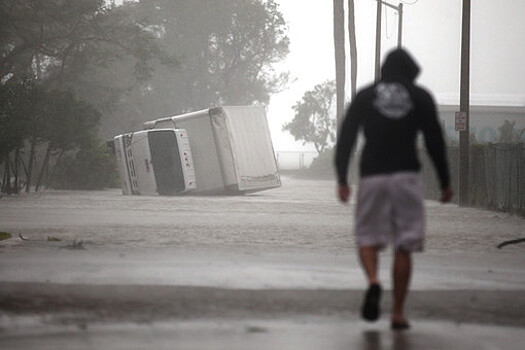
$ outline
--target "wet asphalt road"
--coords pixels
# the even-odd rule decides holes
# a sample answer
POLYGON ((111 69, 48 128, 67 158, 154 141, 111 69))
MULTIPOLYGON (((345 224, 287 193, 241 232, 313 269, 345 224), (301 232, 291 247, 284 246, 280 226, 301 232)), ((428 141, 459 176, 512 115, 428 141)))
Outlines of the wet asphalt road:
MULTIPOLYGON (((23 235, 0 242, 0 280, 2 284, 0 308, 0 341, 3 349, 116 349, 120 348, 221 349, 349 349, 522 349, 525 307, 524 246, 518 245, 497 249, 498 242, 525 236, 524 219, 510 215, 428 202, 427 252, 416 256, 413 293, 407 305, 414 329, 401 335, 388 329, 389 296, 384 299, 385 316, 378 324, 364 324, 357 316, 364 280, 357 261, 351 233, 353 204, 344 207, 335 200, 333 182, 284 178, 282 188, 240 197, 125 197, 115 190, 96 192, 49 192, 0 199, 0 230, 23 235), (162 291, 173 287, 173 292, 162 291)), ((380 269, 385 288, 389 289, 390 252, 385 252, 380 269)))

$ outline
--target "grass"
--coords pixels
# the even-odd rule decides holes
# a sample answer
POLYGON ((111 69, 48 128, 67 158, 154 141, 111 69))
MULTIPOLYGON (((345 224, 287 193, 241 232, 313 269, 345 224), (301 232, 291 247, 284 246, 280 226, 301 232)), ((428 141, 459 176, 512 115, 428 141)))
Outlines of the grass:
POLYGON ((1 232, 0 230, 0 241, 3 240, 4 240, 8 239, 12 237, 12 234, 11 234, 7 232, 1 232))

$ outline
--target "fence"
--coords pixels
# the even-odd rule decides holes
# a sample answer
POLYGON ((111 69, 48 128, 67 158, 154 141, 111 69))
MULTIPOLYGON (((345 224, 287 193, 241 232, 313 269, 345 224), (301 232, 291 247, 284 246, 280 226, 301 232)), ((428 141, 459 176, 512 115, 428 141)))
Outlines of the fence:
MULTIPOLYGON (((469 205, 503 211, 525 215, 525 143, 501 143, 495 144, 471 145, 469 156, 469 205)), ((433 167, 428 156, 424 153, 421 157, 423 165, 423 175, 425 183, 425 194, 428 198, 435 199, 439 198, 439 193, 433 167)), ((457 191, 458 187, 459 153, 458 147, 449 147, 448 152, 452 185, 457 191)))
POLYGON ((314 151, 276 151, 276 157, 278 164, 280 170, 297 170, 309 168, 313 161, 317 157, 318 153, 314 151))

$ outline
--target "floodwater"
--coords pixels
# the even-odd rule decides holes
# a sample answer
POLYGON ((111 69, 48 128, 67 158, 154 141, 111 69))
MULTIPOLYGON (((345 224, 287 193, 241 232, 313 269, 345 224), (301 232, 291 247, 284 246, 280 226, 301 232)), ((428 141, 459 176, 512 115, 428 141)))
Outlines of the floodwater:
POLYGON ((519 350, 523 349, 523 329, 510 327, 491 327, 475 325, 455 325, 442 322, 432 322, 424 321, 418 324, 418 329, 407 332, 396 332, 386 331, 384 324, 372 327, 359 322, 352 322, 317 319, 309 322, 298 322, 290 320, 266 321, 268 320, 223 321, 219 320, 203 321, 186 321, 145 325, 127 324, 96 326, 89 330, 67 329, 62 328, 34 334, 27 334, 23 337, 13 335, 9 337, 0 337, 3 349, 9 350, 28 349, 48 350, 61 349, 151 349, 213 349, 236 350, 246 349, 261 350, 276 349, 301 350, 339 349, 388 350, 417 350, 421 349, 440 350, 487 350, 492 349, 519 350))
MULTIPOLYGON (((12 240, 8 245, 17 245, 20 250, 26 246, 37 247, 37 241, 53 237, 66 241, 81 240, 96 248, 135 247, 219 247, 246 246, 262 248, 288 248, 303 251, 328 251, 345 254, 355 246, 351 235, 353 204, 342 205, 336 201, 334 182, 283 178, 283 187, 249 195, 205 197, 201 196, 158 197, 154 196, 122 196, 118 190, 84 192, 50 191, 1 198, 0 203, 0 229, 22 235, 35 243, 12 240)), ((428 200, 427 205, 428 228, 427 239, 427 251, 444 252, 458 251, 479 252, 496 252, 495 246, 502 241, 524 236, 524 219, 503 213, 498 213, 470 208, 460 208, 452 204, 444 205, 428 200)))
MULTIPOLYGON (((389 295, 385 295, 384 316, 381 322, 370 326, 359 321, 357 317, 364 281, 356 256, 352 233, 354 202, 344 206, 336 201, 334 181, 306 180, 285 177, 281 188, 243 196, 184 196, 176 197, 124 196, 117 190, 87 192, 49 191, 0 199, 0 230, 13 233, 13 238, 0 242, 0 314, 0 342, 11 349, 58 348, 65 344, 81 349, 112 348, 140 348, 139 344, 153 348, 198 349, 282 348, 295 349, 333 348, 394 349, 417 349, 426 342, 428 349, 521 349, 519 341, 525 324, 525 244, 496 247, 502 241, 525 237, 525 219, 516 216, 428 201, 426 252, 415 255, 412 291, 407 306, 413 327, 404 339, 388 330, 389 295), (502 339, 508 339, 506 347, 499 346, 502 339)), ((390 252, 382 254, 381 277, 386 290, 390 289, 390 252)))

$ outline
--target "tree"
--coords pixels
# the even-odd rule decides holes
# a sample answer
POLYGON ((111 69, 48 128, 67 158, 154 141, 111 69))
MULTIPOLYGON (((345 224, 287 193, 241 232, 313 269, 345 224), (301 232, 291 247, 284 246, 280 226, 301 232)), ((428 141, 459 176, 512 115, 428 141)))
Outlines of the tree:
POLYGON ((14 150, 16 153, 15 158, 19 158, 19 149, 23 147, 28 128, 28 117, 32 100, 32 93, 33 87, 31 82, 26 81, 19 84, 11 83, 0 85, 0 149, 2 154, 0 154, 0 163, 4 166, 1 192, 8 193, 18 193, 19 189, 18 180, 18 161, 11 167, 10 155, 14 150), (12 172, 15 178, 14 185, 11 180, 12 172))
POLYGON ((73 154, 67 154, 58 166, 50 183, 51 187, 60 189, 77 190, 95 190, 110 187, 119 187, 119 176, 117 170, 116 158, 108 153, 105 145, 100 143, 96 140, 91 140, 89 143, 83 144, 77 152, 73 154))
POLYGON ((206 0, 151 0, 127 4, 124 10, 136 20, 149 23, 150 30, 156 33, 162 46, 172 55, 176 56, 179 63, 176 69, 156 63, 152 78, 145 84, 136 87, 122 98, 119 110, 115 111, 114 124, 106 125, 105 132, 109 135, 139 127, 146 120, 161 116, 173 115, 220 105, 248 105, 268 102, 271 94, 281 89, 287 82, 287 74, 276 72, 272 66, 287 55, 289 43, 286 24, 274 0, 224 0, 213 2, 206 0))
POLYGON ((75 1, 49 0, 20 1, 14 0, 5 0, 0 2, 0 84, 9 80, 18 82, 28 76, 35 78, 37 84, 49 89, 67 90, 72 89, 84 100, 88 101, 101 111, 108 113, 113 110, 120 97, 133 86, 148 79, 152 75, 151 61, 157 60, 174 65, 174 60, 166 55, 159 44, 155 35, 144 22, 130 18, 121 7, 104 0, 79 0, 75 1), (106 79, 95 79, 101 73, 106 79))
POLYGON ((525 135, 525 127, 518 131, 515 127, 516 121, 511 121, 505 120, 503 124, 498 128, 499 132, 498 142, 507 143, 517 143, 521 140, 523 135, 525 135))
POLYGON ((97 120, 102 119, 106 137, 141 127, 142 122, 153 117, 180 113, 222 104, 245 104, 266 103, 272 93, 282 88, 287 80, 287 74, 274 71, 272 66, 287 54, 289 43, 286 24, 274 0, 223 0, 217 3, 206 0, 170 0, 126 1, 120 6, 108 0, 41 0, 27 1, 5 0, 0 2, 0 85, 22 83, 28 76, 36 87, 28 92, 30 99, 5 99, 17 108, 10 110, 9 119, 1 120, 0 143, 7 140, 10 146, 1 148, 5 160, 4 175, 10 180, 10 165, 20 150, 29 149, 29 160, 26 168, 26 190, 29 191, 33 172, 37 179, 37 188, 45 182, 46 174, 55 172, 49 166, 58 165, 67 152, 77 152, 81 135, 96 133, 97 120), (35 160, 42 149, 45 154, 37 172, 35 160), (18 138, 10 131, 15 128, 22 130, 18 138), (82 120, 74 119, 83 114, 82 120), (83 103, 91 107, 79 107, 83 103))
POLYGON ((21 162, 25 171, 26 192, 29 192, 32 181, 33 167, 36 163, 36 157, 39 146, 45 147, 44 157, 38 173, 35 190, 39 190, 49 172, 49 168, 52 158, 56 169, 65 153, 80 148, 96 139, 97 127, 101 115, 89 104, 81 100, 71 91, 46 90, 29 80, 19 83, 8 82, 0 87, 0 148, 2 152, 1 158, 4 166, 2 184, 2 193, 18 193, 22 187, 19 181, 19 170, 21 162), (20 155, 29 153, 26 164, 20 155), (24 152, 25 148, 29 148, 29 152, 24 152), (14 184, 10 181, 14 175, 14 184))
POLYGON ((263 1, 233 1, 232 11, 228 14, 230 25, 212 34, 211 40, 209 65, 210 73, 218 78, 219 89, 221 102, 225 104, 250 104, 256 102, 265 103, 269 101, 270 93, 278 91, 285 81, 286 75, 274 75, 271 65, 283 59, 288 53, 289 40, 286 35, 286 29, 285 22, 274 0, 263 1))
POLYGON ((7 79, 19 76, 36 75, 38 79, 53 78, 53 84, 59 84, 67 80, 69 76, 81 73, 89 64, 104 65, 127 54, 133 55, 136 59, 136 74, 142 78, 148 75, 147 61, 159 54, 160 49, 153 39, 154 37, 141 23, 131 20, 118 8, 102 0, 80 0, 74 1, 52 0, 36 0, 28 2, 22 2, 15 0, 5 0, 0 3, 0 14, 2 21, 0 28, 0 78, 7 79))
POLYGON ((166 55, 148 24, 129 17, 122 8, 104 0, 80 0, 76 1, 48 0, 21 1, 5 0, 0 2, 0 82, 2 110, 0 141, 4 168, 3 191, 12 192, 11 180, 13 172, 15 179, 14 190, 18 192, 18 165, 24 161, 20 157, 27 141, 29 152, 27 167, 23 163, 26 174, 26 191, 29 191, 39 146, 46 146, 43 164, 38 173, 37 190, 47 173, 51 158, 56 155, 55 164, 59 164, 64 152, 80 147, 81 138, 90 139, 94 136, 100 115, 92 105, 106 112, 112 110, 123 93, 132 87, 147 80, 152 74, 151 62, 155 59, 172 66, 176 63, 174 59, 166 55), (31 87, 23 88, 27 81, 31 81, 31 87), (102 74, 109 78, 95 79, 102 74), (84 100, 92 101, 89 106, 84 100), (109 67, 121 69, 113 71, 109 67))
POLYGON ((71 90, 63 92, 63 91, 54 90, 47 92, 46 100, 52 102, 42 106, 45 118, 45 122, 43 126, 43 132, 46 143, 46 149, 44 159, 36 184, 35 190, 38 191, 44 179, 44 175, 49 175, 50 156, 54 153, 56 157, 54 169, 51 172, 51 177, 47 182, 51 182, 56 170, 60 163, 65 152, 77 149, 89 144, 96 138, 97 128, 101 115, 93 106, 78 98, 71 90))
POLYGON ((283 126, 283 131, 287 131, 295 137, 295 140, 302 140, 304 144, 309 142, 313 144, 320 155, 329 145, 335 141, 335 127, 336 123, 333 106, 336 89, 336 85, 334 81, 327 81, 322 84, 316 85, 313 90, 305 92, 301 100, 296 103, 293 107, 295 114, 294 119, 283 126))

